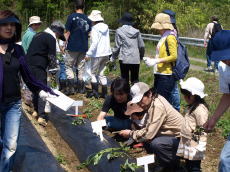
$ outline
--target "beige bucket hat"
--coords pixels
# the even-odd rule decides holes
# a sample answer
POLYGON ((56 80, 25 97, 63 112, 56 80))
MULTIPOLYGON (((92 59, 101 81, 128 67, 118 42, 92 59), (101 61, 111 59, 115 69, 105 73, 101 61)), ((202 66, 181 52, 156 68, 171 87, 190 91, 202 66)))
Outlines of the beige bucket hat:
POLYGON ((33 24, 40 24, 43 22, 41 21, 39 16, 31 16, 29 19, 29 25, 28 26, 32 25, 33 24))
POLYGON ((101 15, 101 11, 97 10, 92 10, 91 14, 88 16, 89 19, 94 22, 100 21, 104 21, 103 17, 101 15))
POLYGON ((170 16, 168 14, 160 13, 156 15, 154 22, 151 27, 153 29, 161 30, 165 29, 174 30, 174 28, 171 22, 170 16))

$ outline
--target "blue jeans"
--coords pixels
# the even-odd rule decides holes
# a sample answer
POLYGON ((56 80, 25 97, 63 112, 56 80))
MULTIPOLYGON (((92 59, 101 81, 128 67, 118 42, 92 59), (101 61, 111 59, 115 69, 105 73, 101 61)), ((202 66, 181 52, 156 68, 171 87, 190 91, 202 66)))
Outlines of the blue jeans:
POLYGON ((105 118, 107 125, 107 127, 115 130, 131 129, 131 120, 129 119, 120 119, 113 116, 106 116, 105 118))
POLYGON ((66 70, 65 64, 64 61, 60 61, 59 64, 60 68, 59 79, 62 80, 66 80, 67 79, 66 70))
POLYGON ((177 82, 176 82, 171 94, 171 98, 170 102, 175 109, 179 112, 180 112, 180 95, 178 86, 177 82))
POLYGON ((219 171, 220 172, 230 172, 230 134, 229 136, 226 143, 225 142, 224 148, 223 148, 220 156, 219 171))
POLYGON ((180 102, 179 97, 179 91, 177 86, 176 88, 177 83, 173 76, 171 75, 163 75, 155 74, 154 77, 154 84, 153 88, 154 92, 158 93, 159 94, 165 98, 175 109, 178 109, 178 102, 180 102))
POLYGON ((0 141, 2 149, 0 159, 0 172, 6 172, 10 171, 10 170, 12 163, 13 156, 16 150, 17 146, 17 142, 19 133, 19 129, 21 114, 21 100, 17 101, 6 104, 2 103, 0 104, 1 122, 1 139, 0 141))
MULTIPOLYGON (((211 67, 212 63, 211 65, 212 62, 209 56, 207 54, 207 67, 211 67)), ((218 69, 218 65, 219 61, 214 61, 214 68, 217 69, 218 69)))

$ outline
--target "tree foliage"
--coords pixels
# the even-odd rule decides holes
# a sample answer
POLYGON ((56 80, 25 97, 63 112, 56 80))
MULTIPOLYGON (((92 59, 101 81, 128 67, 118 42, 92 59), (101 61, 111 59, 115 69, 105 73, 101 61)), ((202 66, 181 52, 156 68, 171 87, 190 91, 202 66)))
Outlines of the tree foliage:
MULTIPOLYGON (((155 15, 165 9, 170 9, 176 12, 177 24, 181 35, 188 36, 202 36, 204 31, 205 27, 209 21, 211 16, 216 15, 220 18, 220 21, 223 25, 225 29, 229 29, 230 20, 229 16, 230 12, 230 0, 192 0, 194 1, 186 0, 146 0, 142 1, 138 0, 85 0, 86 4, 86 14, 90 14, 91 10, 96 9, 101 10, 106 22, 112 29, 116 29, 119 25, 117 21, 122 15, 126 11, 130 12, 134 15, 135 19, 135 26, 143 32, 150 33, 155 32, 150 28, 154 20, 155 15)), ((49 23, 56 19, 60 19, 65 22, 68 15, 69 14, 74 11, 74 0, 16 0, 18 1, 10 0, 0 0, 0 9, 10 9, 15 11, 19 16, 23 22, 25 26, 25 28, 28 23, 28 18, 33 15, 39 15, 45 23, 49 23)))

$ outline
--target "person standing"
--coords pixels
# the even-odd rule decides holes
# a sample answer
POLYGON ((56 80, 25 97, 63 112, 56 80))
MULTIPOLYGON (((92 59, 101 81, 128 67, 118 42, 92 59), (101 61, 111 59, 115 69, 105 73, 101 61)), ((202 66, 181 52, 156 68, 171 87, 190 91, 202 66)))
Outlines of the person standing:
POLYGON ((154 91, 164 97, 170 104, 174 106, 174 108, 178 110, 176 105, 174 103, 172 98, 173 94, 173 90, 174 90, 177 84, 177 82, 174 76, 173 75, 173 66, 175 63, 177 59, 177 49, 178 45, 177 38, 177 34, 175 33, 175 29, 173 26, 169 15, 164 13, 160 13, 156 15, 154 23, 152 24, 151 28, 155 29, 160 33, 161 37, 157 45, 155 58, 144 57, 144 59, 143 59, 147 66, 153 66, 154 68, 154 83, 153 87, 154 91), (168 46, 168 50, 167 52, 166 46, 166 42, 167 41, 168 46))
POLYGON ((66 35, 65 33, 67 43, 66 54, 66 64, 67 76, 70 93, 70 94, 74 94, 74 76, 76 76, 77 85, 80 89, 77 90, 83 90, 81 91, 83 94, 85 85, 82 78, 82 74, 83 70, 82 69, 83 65, 80 63, 83 62, 85 56, 88 49, 88 39, 89 33, 91 30, 91 22, 88 18, 84 13, 84 0, 76 0, 76 11, 70 15, 68 16, 66 24, 66 31, 67 29, 66 35), (76 71, 74 75, 74 71, 76 67, 76 71))
MULTIPOLYGON (((221 93, 223 93, 223 94, 216 109, 214 113, 208 121, 204 126, 207 131, 212 131, 220 117, 224 115, 225 112, 229 109, 230 105, 230 31, 228 30, 224 30, 219 32, 218 32, 211 42, 210 42, 212 49, 209 55, 210 55, 211 60, 216 61, 220 61, 218 68, 219 74, 219 88, 221 93)), ((219 172, 229 172, 230 170, 230 134, 229 132, 229 136, 220 155, 219 172)))
MULTIPOLYGON (((28 50, 31 42, 34 36, 40 27, 42 23, 39 16, 33 16, 29 18, 29 24, 27 29, 24 34, 22 38, 22 46, 24 50, 24 51, 26 54, 28 50)), ((32 94, 26 86, 27 85, 23 84, 23 95, 25 100, 28 100, 24 102, 29 102, 26 104, 32 107, 32 94)), ((32 115, 32 116, 36 116, 36 112, 35 111, 32 115)))
POLYGON ((133 19, 134 21, 132 14, 127 12, 125 12, 121 19, 118 21, 123 25, 116 30, 115 39, 115 46, 112 51, 113 51, 112 60, 119 56, 119 60, 120 66, 121 77, 127 80, 127 82, 131 81, 132 84, 139 81, 139 74, 140 62, 143 58, 145 51, 145 46, 139 30, 134 28, 133 26, 134 24, 133 19), (131 80, 129 76, 129 75, 131 74, 131 80))
POLYGON ((25 60, 25 56, 23 48, 19 45, 15 44, 20 40, 21 36, 21 24, 19 19, 12 11, 6 10, 1 10, 0 13, 0 108, 1 126, 0 149, 0 172, 8 172, 12 169, 12 164, 13 156, 16 151, 17 147, 17 142, 19 134, 20 119, 22 114, 21 107, 21 98, 20 85, 21 75, 23 80, 31 91, 34 93, 36 92, 44 98, 50 97, 47 92, 54 94, 51 89, 39 81, 34 79, 29 70, 29 66, 27 64, 25 60))
MULTIPOLYGON (((210 43, 209 43, 212 38, 213 38, 215 34, 221 30, 222 30, 222 27, 220 23, 219 24, 219 20, 216 16, 212 16, 210 20, 212 21, 207 25, 207 26, 205 30, 204 39, 204 47, 208 48, 207 49, 206 53, 207 61, 207 68, 204 70, 209 72, 213 71, 213 70, 210 57, 209 58, 209 54, 208 56, 211 46, 210 48, 210 43)), ((214 61, 214 71, 217 71, 218 69, 218 62, 220 61, 214 61)))
MULTIPOLYGON (((40 81, 44 84, 47 85, 47 69, 51 70, 57 68, 57 62, 56 53, 58 45, 58 39, 65 41, 64 32, 64 26, 61 22, 55 21, 43 32, 40 32, 35 35, 28 50, 27 56, 26 57, 32 73, 35 77, 36 79, 40 81)), ((44 101, 38 97, 40 96, 36 93, 33 94, 33 99, 34 109, 38 114, 38 123, 41 125, 46 126, 47 124, 48 117, 46 112, 45 111, 45 101, 44 101)))
MULTIPOLYGON (((171 102, 173 107, 180 112, 180 95, 178 85, 178 83, 176 83, 174 88, 173 88, 171 96, 171 101, 169 102, 171 102)), ((162 14, 163 13, 168 14, 170 17, 171 22, 174 28, 174 32, 177 37, 178 41, 179 39, 179 32, 177 28, 176 21, 176 13, 174 11, 168 10, 163 10, 162 14)))
POLYGON ((92 93, 89 94, 88 97, 94 97, 99 98, 98 89, 98 84, 102 84, 102 93, 101 98, 105 98, 107 94, 107 79, 104 73, 105 69, 106 69, 106 65, 109 60, 109 57, 112 53, 110 46, 110 41, 109 30, 108 25, 103 22, 104 20, 101 15, 101 12, 97 10, 93 10, 89 16, 89 18, 93 23, 92 31, 91 32, 91 44, 89 50, 87 51, 85 59, 87 60, 91 57, 91 73, 92 77, 91 81, 92 89, 92 93))
POLYGON ((41 21, 39 16, 33 16, 29 18, 29 23, 28 28, 24 34, 22 38, 22 46, 25 52, 26 53, 27 53, 29 46, 34 36, 40 27, 42 23, 42 21, 41 21))

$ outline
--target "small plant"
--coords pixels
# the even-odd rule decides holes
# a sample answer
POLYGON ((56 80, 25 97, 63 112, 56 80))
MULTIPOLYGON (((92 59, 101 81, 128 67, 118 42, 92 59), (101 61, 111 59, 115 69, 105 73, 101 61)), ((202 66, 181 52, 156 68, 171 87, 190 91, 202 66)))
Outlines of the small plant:
POLYGON ((119 157, 126 157, 124 156, 128 157, 128 154, 127 154, 130 149, 129 147, 124 147, 126 146, 121 145, 121 147, 115 148, 109 148, 102 150, 99 152, 88 157, 87 160, 82 163, 78 166, 77 167, 78 170, 88 167, 90 164, 95 165, 97 165, 103 156, 104 155, 107 153, 107 158, 109 161, 119 157))
POLYGON ((223 120, 219 120, 217 124, 217 128, 218 127, 222 129, 222 135, 226 138, 230 132, 230 120, 228 119, 221 119, 223 120))
POLYGON ((66 161, 64 156, 62 154, 58 154, 56 157, 56 160, 61 164, 66 165, 67 163, 67 161, 66 161))
POLYGON ((198 141, 200 140, 200 136, 201 136, 202 134, 203 136, 205 131, 203 127, 199 126, 198 125, 193 133, 192 139, 197 142, 198 141))
POLYGON ((85 124, 84 118, 82 117, 76 117, 75 120, 72 121, 72 125, 80 125, 85 124))
POLYGON ((128 158, 125 163, 126 164, 121 165, 120 168, 120 172, 134 172, 137 170, 135 169, 141 168, 143 168, 139 166, 138 167, 136 163, 129 163, 128 160, 128 158))

